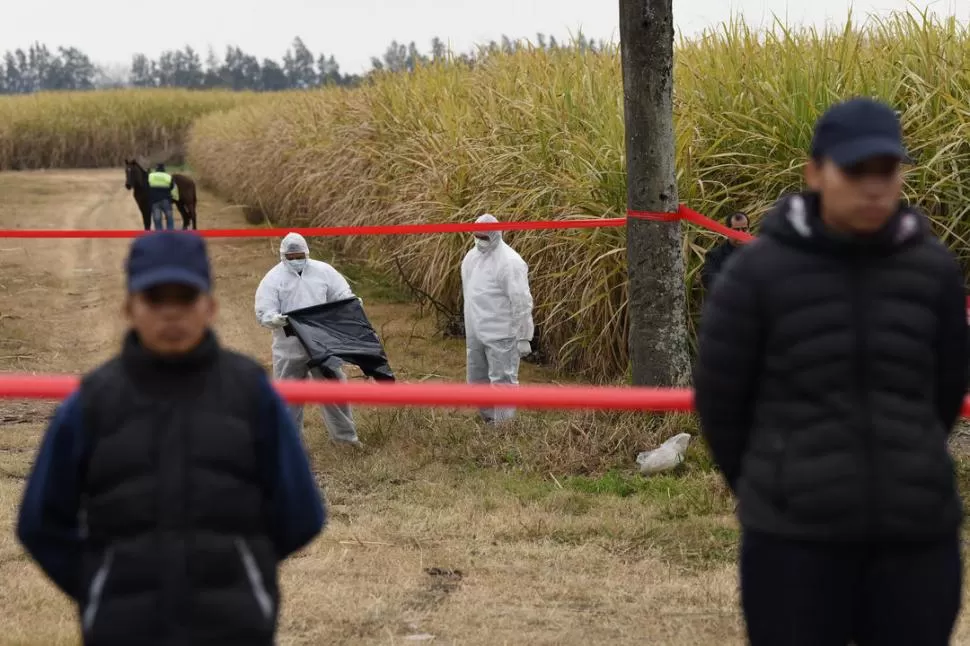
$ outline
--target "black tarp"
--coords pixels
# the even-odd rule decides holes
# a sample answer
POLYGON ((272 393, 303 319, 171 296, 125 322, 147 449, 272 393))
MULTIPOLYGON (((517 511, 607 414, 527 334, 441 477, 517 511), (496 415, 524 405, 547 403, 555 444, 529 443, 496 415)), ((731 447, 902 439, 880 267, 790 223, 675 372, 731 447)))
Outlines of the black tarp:
POLYGON ((381 342, 367 317, 359 300, 355 297, 348 299, 287 312, 288 324, 283 328, 287 336, 296 336, 309 354, 308 367, 319 368, 326 378, 336 378, 335 370, 344 362, 359 366, 365 375, 380 381, 394 381, 395 377, 390 367, 381 342))

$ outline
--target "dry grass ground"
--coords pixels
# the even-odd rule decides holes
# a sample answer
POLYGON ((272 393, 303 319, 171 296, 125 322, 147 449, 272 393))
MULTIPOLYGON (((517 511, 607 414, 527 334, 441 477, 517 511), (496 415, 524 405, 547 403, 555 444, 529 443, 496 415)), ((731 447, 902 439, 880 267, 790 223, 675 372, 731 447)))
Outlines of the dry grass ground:
MULTIPOLYGON (((331 447, 316 411, 308 415, 307 440, 330 507, 330 526, 311 546, 284 566, 281 644, 394 644, 430 640, 437 644, 742 644, 734 562, 737 536, 729 497, 699 451, 680 475, 644 480, 630 474, 634 453, 688 421, 621 415, 571 415, 522 411, 518 423, 500 432, 480 426, 469 411, 361 409, 356 412, 367 451, 361 454, 331 447)), ((0 371, 80 372, 91 368, 114 352, 125 325, 119 314, 124 240, 0 240, 0 371)), ((1 644, 77 644, 74 609, 27 558, 13 536, 17 505, 51 404, 0 400, 0 580, 1 644)), ((0 227, 125 228, 141 226, 120 170, 0 174, 0 227)), ((437 337, 432 320, 375 277, 344 263, 337 264, 350 275, 386 345, 394 368, 406 380, 461 380, 464 366, 462 343, 437 337)), ((278 240, 215 240, 211 244, 222 308, 218 331, 226 344, 269 362, 269 334, 255 324, 251 303, 257 282, 275 261, 278 240)), ((200 207, 201 227, 241 226, 240 212, 203 192, 200 207)), ((527 364, 523 382, 551 381, 552 374, 527 364)), ((970 637, 970 622, 961 620, 961 643, 970 637)))

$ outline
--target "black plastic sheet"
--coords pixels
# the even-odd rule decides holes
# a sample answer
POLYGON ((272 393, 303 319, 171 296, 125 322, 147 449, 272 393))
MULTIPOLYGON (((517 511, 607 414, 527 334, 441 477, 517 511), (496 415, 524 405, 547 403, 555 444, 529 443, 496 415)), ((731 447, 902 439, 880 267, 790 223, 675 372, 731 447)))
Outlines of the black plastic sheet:
POLYGON ((335 379, 337 375, 336 370, 343 362, 359 366, 365 375, 379 381, 394 381, 395 379, 382 344, 370 323, 359 300, 355 297, 339 301, 286 312, 288 323, 283 329, 287 336, 296 336, 309 354, 308 366, 312 369, 318 368, 326 378, 335 379))

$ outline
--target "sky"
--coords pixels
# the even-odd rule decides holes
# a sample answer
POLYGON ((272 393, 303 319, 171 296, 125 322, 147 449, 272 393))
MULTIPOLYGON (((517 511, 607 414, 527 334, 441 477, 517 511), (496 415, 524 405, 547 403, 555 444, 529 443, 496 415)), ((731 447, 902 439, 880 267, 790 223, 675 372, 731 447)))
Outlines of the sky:
MULTIPOLYGON (((135 52, 155 58, 165 49, 177 49, 189 44, 204 55, 211 45, 221 57, 227 45, 236 45, 259 58, 280 59, 296 35, 301 37, 312 52, 334 55, 344 74, 368 71, 371 56, 380 56, 392 40, 415 41, 421 51, 429 51, 431 39, 436 35, 457 51, 466 51, 476 44, 506 36, 534 39, 536 32, 555 35, 561 41, 580 29, 593 39, 618 40, 618 0, 160 0, 87 0, 81 3, 62 0, 5 1, 0 24, 0 52, 40 42, 52 47, 73 45, 88 54, 97 64, 126 67, 135 52)), ((792 24, 820 25, 843 22, 850 8, 850 0, 673 0, 676 28, 687 37, 739 15, 751 26, 769 26, 775 15, 792 24)), ((855 0, 851 6, 856 17, 910 8, 915 4, 941 15, 955 15, 964 22, 970 22, 970 0, 855 0)))

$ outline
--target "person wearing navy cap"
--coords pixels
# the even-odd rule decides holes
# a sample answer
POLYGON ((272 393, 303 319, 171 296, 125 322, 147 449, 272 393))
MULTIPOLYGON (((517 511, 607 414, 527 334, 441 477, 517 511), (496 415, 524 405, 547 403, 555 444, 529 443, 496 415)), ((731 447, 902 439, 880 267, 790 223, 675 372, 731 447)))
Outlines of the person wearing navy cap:
POLYGON ((208 255, 203 239, 193 232, 157 232, 136 239, 126 261, 128 291, 123 310, 131 325, 119 354, 83 377, 80 386, 58 409, 45 434, 24 493, 17 526, 18 539, 56 586, 76 602, 85 645, 274 644, 280 600, 277 565, 324 529, 325 508, 296 427, 261 366, 250 359, 221 347, 211 327, 217 310, 208 255))
POLYGON ((968 335, 961 270, 955 256, 934 236, 924 215, 902 201, 903 165, 910 162, 896 112, 882 102, 857 97, 830 107, 817 122, 805 171, 807 191, 783 197, 764 220, 759 237, 733 254, 713 287, 702 316, 694 384, 701 429, 715 461, 739 502, 741 598, 749 639, 754 646, 832 645, 858 644, 942 646, 948 644, 959 609, 962 587, 960 529, 963 512, 947 441, 958 419, 968 380, 968 335))

